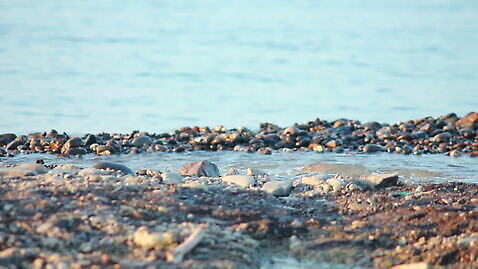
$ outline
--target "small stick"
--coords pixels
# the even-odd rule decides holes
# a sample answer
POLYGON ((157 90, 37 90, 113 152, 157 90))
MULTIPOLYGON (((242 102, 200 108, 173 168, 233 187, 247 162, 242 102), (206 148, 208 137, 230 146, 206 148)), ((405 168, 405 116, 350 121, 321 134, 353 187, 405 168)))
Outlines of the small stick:
POLYGON ((183 261, 184 255, 191 251, 192 249, 196 247, 204 236, 206 231, 206 224, 200 224, 191 234, 188 238, 173 250, 167 253, 166 254, 167 261, 169 262, 178 263, 183 261))

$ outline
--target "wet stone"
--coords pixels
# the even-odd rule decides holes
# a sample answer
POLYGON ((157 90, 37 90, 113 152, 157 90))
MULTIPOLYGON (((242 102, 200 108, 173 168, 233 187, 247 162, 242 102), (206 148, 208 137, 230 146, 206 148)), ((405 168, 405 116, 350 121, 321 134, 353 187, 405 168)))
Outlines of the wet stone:
POLYGON ((200 176, 211 177, 218 177, 220 176, 219 171, 216 165, 215 164, 208 161, 201 161, 197 162, 189 163, 180 168, 179 174, 184 176, 188 175, 189 176, 195 176, 202 177, 200 176))
POLYGON ((364 179, 369 182, 376 188, 383 188, 387 187, 396 186, 398 183, 398 174, 378 174, 376 175, 370 175, 362 177, 364 179))
POLYGON ((93 168, 103 170, 113 170, 118 171, 124 174, 130 174, 134 175, 135 174, 133 170, 122 164, 110 162, 99 162, 90 167, 93 168))
POLYGON ((382 146, 374 144, 368 144, 364 146, 363 151, 367 153, 384 152, 386 151, 386 148, 382 146))
POLYGON ((264 184, 262 188, 265 192, 269 193, 275 196, 288 196, 290 193, 292 189, 292 181, 290 180, 274 180, 276 181, 271 181, 264 184))
POLYGON ((251 176, 243 175, 231 175, 227 176, 223 176, 222 178, 222 181, 229 184, 233 184, 237 185, 241 187, 245 187, 253 186, 255 183, 255 178, 251 176))

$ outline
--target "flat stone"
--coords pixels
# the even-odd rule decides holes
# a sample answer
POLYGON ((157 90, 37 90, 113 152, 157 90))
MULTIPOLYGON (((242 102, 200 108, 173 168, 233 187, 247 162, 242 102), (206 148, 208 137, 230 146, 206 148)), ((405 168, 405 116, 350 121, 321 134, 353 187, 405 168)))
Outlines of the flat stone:
POLYGON ((324 184, 326 180, 334 176, 335 175, 329 174, 318 174, 320 175, 305 176, 300 179, 298 183, 308 185, 314 186, 318 186, 324 184))
POLYGON ((33 176, 38 174, 34 171, 22 169, 12 168, 0 168, 0 176, 7 176, 18 177, 33 176))
POLYGON ((251 186, 255 184, 255 178, 251 176, 243 175, 228 175, 230 176, 226 176, 222 177, 222 181, 229 184, 234 184, 243 187, 247 187, 251 186))
POLYGON ((392 186, 396 186, 398 183, 398 174, 379 174, 375 175, 370 175, 364 176, 361 178, 369 182, 376 188, 383 188, 392 186))
POLYGON ((199 176, 212 177, 218 177, 220 176, 219 171, 216 165, 215 164, 208 161, 201 161, 197 162, 189 163, 180 168, 179 174, 185 176, 185 175, 192 176, 196 176, 201 177, 199 176))
POLYGON ((364 146, 363 151, 364 152, 368 153, 381 152, 385 152, 386 150, 386 148, 380 145, 374 144, 368 144, 364 146))
POLYGON ((133 145, 137 147, 141 147, 145 145, 150 145, 154 142, 153 141, 150 136, 141 136, 133 138, 132 143, 131 141, 132 145, 133 145))
POLYGON ((292 189, 292 181, 290 180, 275 180, 277 181, 272 181, 268 182, 263 185, 262 190, 275 196, 288 196, 290 193, 292 189))
POLYGON ((89 167, 91 168, 87 168, 81 169, 78 173, 78 175, 82 176, 99 175, 104 175, 109 173, 106 171, 89 167))
POLYGON ((122 164, 110 162, 99 162, 94 165, 90 168, 102 169, 100 170, 106 170, 108 169, 122 172, 124 174, 130 174, 134 175, 135 174, 133 170, 122 164))

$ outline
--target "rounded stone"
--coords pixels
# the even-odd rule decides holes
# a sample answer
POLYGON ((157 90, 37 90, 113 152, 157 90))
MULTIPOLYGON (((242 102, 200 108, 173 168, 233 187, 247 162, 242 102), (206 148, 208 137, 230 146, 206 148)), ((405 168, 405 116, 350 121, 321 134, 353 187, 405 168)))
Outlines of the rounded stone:
POLYGON ((99 162, 94 165, 90 167, 102 170, 106 170, 108 169, 118 171, 123 173, 124 174, 136 174, 131 169, 126 166, 122 164, 110 162, 99 162))

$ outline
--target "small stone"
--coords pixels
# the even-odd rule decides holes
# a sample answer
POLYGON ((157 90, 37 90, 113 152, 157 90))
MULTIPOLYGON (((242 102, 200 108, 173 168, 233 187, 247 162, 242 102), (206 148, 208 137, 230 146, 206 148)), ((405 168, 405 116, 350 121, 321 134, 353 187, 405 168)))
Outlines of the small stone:
POLYGON ((274 181, 271 181, 264 184, 262 188, 265 192, 269 193, 275 196, 288 196, 290 193, 292 189, 292 181, 290 180, 278 180, 274 181))
POLYGON ((419 263, 415 263, 405 264, 397 265, 390 268, 392 269, 427 269, 431 268, 427 263, 421 262, 419 263))
POLYGON ((446 132, 445 132, 438 134, 434 136, 431 140, 436 143, 448 142, 451 138, 452 137, 450 133, 446 132))
POLYGON ((255 168, 247 168, 246 173, 246 175, 256 177, 268 177, 269 175, 263 171, 259 169, 255 168))
POLYGON ((135 146, 136 147, 141 147, 145 145, 150 145, 154 142, 153 141, 150 136, 138 136, 140 137, 136 137, 132 140, 131 144, 135 146))
POLYGON ((138 246, 144 249, 166 250, 170 248, 176 244, 174 234, 168 232, 164 233, 150 233, 145 226, 142 226, 137 229, 133 235, 133 242, 138 246))
POLYGON ((363 177, 363 179, 368 181, 369 182, 376 188, 383 188, 392 186, 396 186, 398 183, 398 174, 379 174, 375 175, 368 175, 363 177))
POLYGON ((255 178, 251 176, 243 175, 229 175, 231 176, 226 176, 222 177, 222 181, 231 184, 235 184, 242 187, 247 187, 251 186, 255 184, 255 178))
POLYGON ((164 184, 180 184, 184 182, 184 178, 180 175, 176 173, 165 173, 161 174, 161 176, 164 184))
POLYGON ((90 168, 102 169, 100 170, 106 170, 108 169, 122 172, 124 174, 130 174, 134 175, 135 174, 133 170, 122 164, 110 162, 99 162, 94 165, 90 168))
POLYGON ((201 177, 199 176, 212 177, 218 177, 220 176, 219 171, 216 165, 215 164, 208 161, 201 161, 197 162, 189 163, 185 165, 180 169, 179 174, 184 176, 188 175, 189 176, 196 176, 201 177))
POLYGON ((363 152, 370 153, 381 152, 385 152, 386 150, 386 148, 382 146, 375 144, 368 144, 363 148, 363 152))
POLYGON ((326 180, 326 183, 330 185, 332 188, 334 192, 338 192, 342 190, 343 186, 345 186, 345 181, 342 180, 337 178, 330 178, 326 180))

